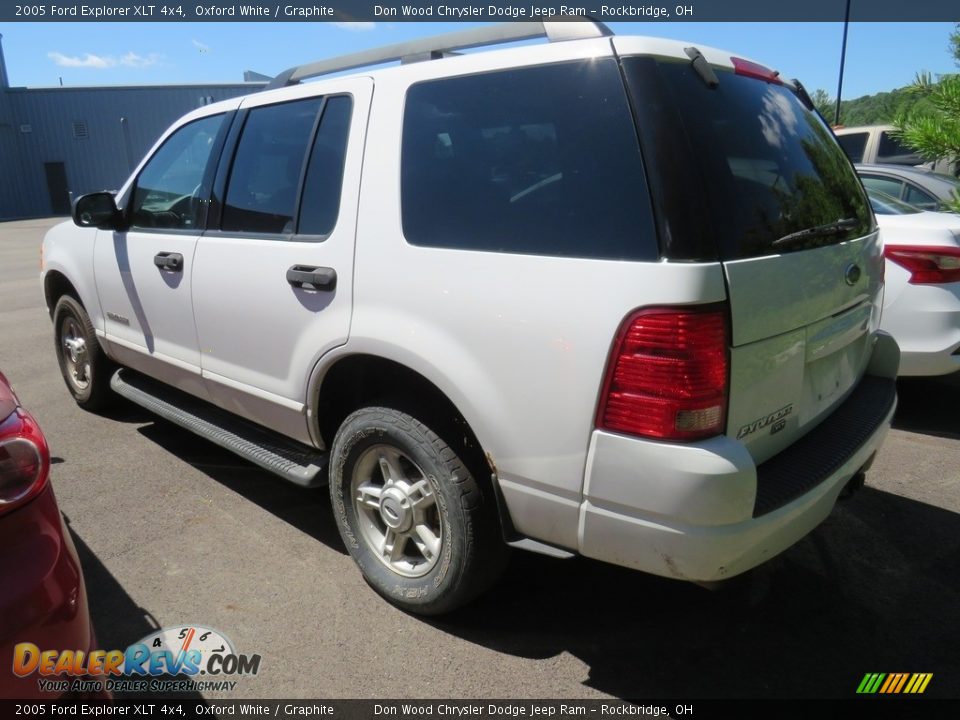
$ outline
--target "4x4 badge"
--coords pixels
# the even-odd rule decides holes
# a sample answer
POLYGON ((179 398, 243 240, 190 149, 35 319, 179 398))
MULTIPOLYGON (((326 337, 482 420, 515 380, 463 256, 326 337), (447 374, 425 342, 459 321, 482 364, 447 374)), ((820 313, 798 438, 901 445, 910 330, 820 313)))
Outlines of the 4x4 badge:
POLYGON ((759 430, 774 424, 771 434, 778 432, 785 426, 785 421, 782 425, 780 422, 793 411, 793 405, 790 404, 764 417, 755 420, 741 427, 737 434, 737 439, 741 439, 759 430))

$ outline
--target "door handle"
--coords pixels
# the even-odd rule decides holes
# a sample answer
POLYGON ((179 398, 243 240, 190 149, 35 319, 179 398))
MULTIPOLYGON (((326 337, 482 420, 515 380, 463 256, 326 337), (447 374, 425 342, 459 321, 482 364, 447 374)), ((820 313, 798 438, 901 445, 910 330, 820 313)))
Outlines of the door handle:
POLYGON ((319 267, 300 265, 294 265, 287 270, 286 277, 288 283, 295 288, 302 288, 328 291, 332 291, 336 288, 337 275, 335 269, 328 267, 319 267))
POLYGON ((174 272, 181 272, 183 269, 183 255, 179 253, 161 252, 154 256, 154 265, 163 270, 174 272))

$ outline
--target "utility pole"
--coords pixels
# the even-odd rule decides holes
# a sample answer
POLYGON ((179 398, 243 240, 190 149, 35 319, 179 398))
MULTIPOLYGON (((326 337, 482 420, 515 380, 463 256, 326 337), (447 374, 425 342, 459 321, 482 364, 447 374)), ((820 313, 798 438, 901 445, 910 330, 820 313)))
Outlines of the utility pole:
POLYGON ((834 125, 840 125, 840 108, 843 80, 846 50, 849 24, 851 0, 846 0, 845 20, 844 20, 842 45, 840 62, 838 86, 836 101, 834 125))

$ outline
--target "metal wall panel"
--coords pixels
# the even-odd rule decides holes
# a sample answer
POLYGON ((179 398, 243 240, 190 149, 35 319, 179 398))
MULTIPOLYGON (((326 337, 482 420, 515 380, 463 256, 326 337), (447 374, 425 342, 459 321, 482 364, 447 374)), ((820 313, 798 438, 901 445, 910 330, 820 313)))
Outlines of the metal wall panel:
POLYGON ((65 164, 69 190, 74 198, 87 192, 118 189, 134 167, 166 128, 181 115, 202 105, 259 90, 262 84, 233 85, 87 88, 14 88, 0 92, 0 220, 50 215, 51 207, 43 163, 61 162, 65 164))

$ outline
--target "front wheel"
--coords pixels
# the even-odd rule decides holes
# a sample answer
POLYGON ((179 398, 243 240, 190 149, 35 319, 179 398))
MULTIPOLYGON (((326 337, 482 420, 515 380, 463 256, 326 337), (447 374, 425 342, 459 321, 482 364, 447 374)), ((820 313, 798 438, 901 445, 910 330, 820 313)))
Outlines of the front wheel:
POLYGON ((330 493, 341 537, 368 583, 387 600, 405 610, 425 616, 449 612, 474 598, 494 581, 503 567, 507 549, 500 537, 495 507, 455 451, 427 426, 406 413, 381 406, 354 411, 344 422, 336 435, 331 452, 330 493))
POLYGON ((87 312, 77 300, 69 296, 62 296, 56 304, 53 315, 56 353, 61 372, 68 389, 79 406, 90 411, 100 410, 108 404, 112 394, 109 385, 112 365, 100 346, 87 312))

